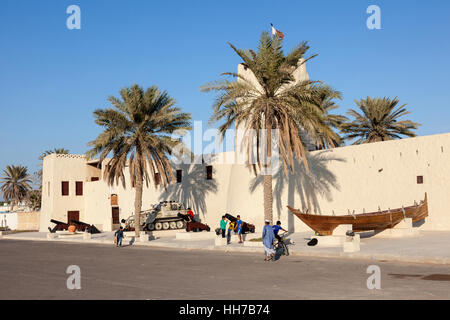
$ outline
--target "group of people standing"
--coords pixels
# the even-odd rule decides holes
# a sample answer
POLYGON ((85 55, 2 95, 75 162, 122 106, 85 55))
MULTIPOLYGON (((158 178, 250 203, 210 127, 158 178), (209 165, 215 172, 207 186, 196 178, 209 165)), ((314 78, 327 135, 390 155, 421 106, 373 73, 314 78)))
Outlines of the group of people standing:
POLYGON ((223 217, 222 215, 222 219, 220 222, 220 226, 222 237, 223 238, 225 238, 225 234, 227 233, 226 237, 227 239, 227 243, 228 245, 231 241, 231 232, 233 232, 237 233, 239 239, 239 243, 243 243, 242 238, 242 227, 243 223, 239 215, 238 214, 235 221, 228 220, 225 215, 223 217), (228 226, 228 232, 226 232, 227 228, 227 224, 228 226))

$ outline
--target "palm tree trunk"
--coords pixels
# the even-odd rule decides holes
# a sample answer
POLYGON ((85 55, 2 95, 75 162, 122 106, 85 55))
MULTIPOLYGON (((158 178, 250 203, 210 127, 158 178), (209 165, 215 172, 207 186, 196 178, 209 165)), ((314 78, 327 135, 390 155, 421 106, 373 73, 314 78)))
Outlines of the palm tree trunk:
POLYGON ((272 141, 272 134, 271 129, 272 127, 268 117, 266 117, 266 136, 267 134, 265 156, 267 157, 264 162, 265 163, 264 170, 265 168, 264 177, 264 186, 263 190, 264 196, 264 216, 265 220, 269 220, 272 225, 273 223, 273 200, 272 177, 272 163, 271 159, 272 155, 272 147, 271 149, 272 141))
POLYGON ((272 208, 273 200, 272 179, 272 175, 264 175, 263 194, 264 192, 264 218, 265 220, 269 220, 272 225, 273 221, 273 213, 272 208))
POLYGON ((134 205, 135 209, 135 219, 134 217, 135 223, 135 237, 139 239, 140 233, 140 214, 142 207, 142 203, 143 185, 143 181, 142 177, 138 177, 136 180, 135 187, 136 192, 135 197, 135 201, 134 205))

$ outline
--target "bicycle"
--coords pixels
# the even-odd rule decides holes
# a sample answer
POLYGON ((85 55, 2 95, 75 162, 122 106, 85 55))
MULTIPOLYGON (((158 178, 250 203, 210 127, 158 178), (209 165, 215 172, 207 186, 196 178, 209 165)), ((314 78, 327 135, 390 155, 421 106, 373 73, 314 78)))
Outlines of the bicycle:
POLYGON ((287 232, 285 232, 281 234, 278 236, 282 239, 280 240, 282 241, 278 240, 273 244, 273 249, 275 250, 275 254, 268 260, 274 261, 279 259, 276 259, 276 256, 280 248, 282 251, 282 255, 289 256, 289 251, 287 246, 285 242, 286 239, 285 238, 287 232))
POLYGON ((285 242, 286 239, 285 238, 287 232, 285 232, 279 235, 279 236, 281 239, 281 241, 279 240, 275 243, 273 249, 277 252, 278 249, 282 249, 283 255, 288 256, 289 256, 289 251, 287 246, 285 242))

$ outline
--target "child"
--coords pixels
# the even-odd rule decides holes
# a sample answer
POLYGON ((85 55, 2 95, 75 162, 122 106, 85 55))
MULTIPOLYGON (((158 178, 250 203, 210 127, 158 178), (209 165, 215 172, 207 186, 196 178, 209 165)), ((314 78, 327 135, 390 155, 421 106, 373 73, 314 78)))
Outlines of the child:
POLYGON ((226 228, 227 223, 226 218, 225 216, 222 216, 222 220, 220 222, 220 227, 222 234, 222 238, 225 238, 226 228))
POLYGON ((235 230, 235 222, 230 222, 228 229, 227 238, 227 244, 229 244, 231 240, 231 232, 235 230))
POLYGON ((235 229, 238 235, 239 241, 239 243, 243 243, 242 238, 242 220, 240 219, 240 215, 237 215, 236 225, 235 229))
POLYGON ((283 229, 281 226, 281 222, 279 221, 277 221, 275 226, 274 224, 272 227, 275 238, 279 241, 281 241, 282 240, 280 236, 278 234, 281 229, 282 231, 287 232, 287 230, 283 229))
POLYGON ((115 242, 117 247, 122 246, 123 232, 123 227, 121 226, 115 233, 115 242))

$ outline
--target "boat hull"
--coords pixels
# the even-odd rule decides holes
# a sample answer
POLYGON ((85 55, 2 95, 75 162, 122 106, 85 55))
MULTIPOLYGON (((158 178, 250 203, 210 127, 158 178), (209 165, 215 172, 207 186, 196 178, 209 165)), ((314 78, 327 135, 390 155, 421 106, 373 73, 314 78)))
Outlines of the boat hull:
POLYGON ((428 216, 428 211, 427 194, 425 194, 424 201, 417 205, 385 211, 376 212, 353 215, 334 216, 326 215, 320 215, 306 214, 297 209, 294 209, 288 206, 288 209, 312 229, 322 235, 331 235, 336 227, 342 224, 351 224, 353 227, 353 231, 357 232, 375 230, 381 230, 389 228, 392 228, 406 218, 412 218, 413 222, 419 221, 428 216))

